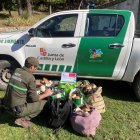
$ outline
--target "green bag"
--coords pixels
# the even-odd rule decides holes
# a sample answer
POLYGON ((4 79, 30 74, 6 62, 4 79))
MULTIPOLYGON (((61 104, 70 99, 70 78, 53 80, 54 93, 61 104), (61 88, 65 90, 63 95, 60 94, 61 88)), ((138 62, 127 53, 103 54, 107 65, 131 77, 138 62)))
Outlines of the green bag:
POLYGON ((58 87, 64 89, 65 93, 67 94, 71 93, 69 92, 76 87, 76 83, 63 83, 59 82, 58 85, 58 87))

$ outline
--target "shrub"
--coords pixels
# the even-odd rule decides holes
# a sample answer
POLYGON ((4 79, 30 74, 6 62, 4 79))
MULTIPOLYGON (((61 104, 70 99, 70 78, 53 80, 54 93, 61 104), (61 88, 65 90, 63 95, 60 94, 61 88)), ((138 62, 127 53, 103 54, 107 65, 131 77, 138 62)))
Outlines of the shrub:
POLYGON ((7 19, 3 24, 5 26, 13 26, 11 27, 15 26, 13 27, 24 26, 30 26, 37 22, 38 21, 46 16, 47 16, 47 15, 43 13, 42 15, 42 13, 36 14, 35 14, 31 17, 30 18, 27 12, 26 12, 22 15, 24 16, 19 17, 21 16, 14 16, 7 19))

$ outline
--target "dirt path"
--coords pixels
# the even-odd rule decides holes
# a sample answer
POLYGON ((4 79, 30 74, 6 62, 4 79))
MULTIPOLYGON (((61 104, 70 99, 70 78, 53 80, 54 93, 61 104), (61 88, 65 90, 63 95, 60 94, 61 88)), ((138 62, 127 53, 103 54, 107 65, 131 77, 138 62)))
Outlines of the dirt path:
POLYGON ((21 27, 10 27, 4 26, 6 27, 1 27, 0 29, 0 33, 5 32, 10 32, 21 31, 25 30, 29 28, 29 26, 21 27))

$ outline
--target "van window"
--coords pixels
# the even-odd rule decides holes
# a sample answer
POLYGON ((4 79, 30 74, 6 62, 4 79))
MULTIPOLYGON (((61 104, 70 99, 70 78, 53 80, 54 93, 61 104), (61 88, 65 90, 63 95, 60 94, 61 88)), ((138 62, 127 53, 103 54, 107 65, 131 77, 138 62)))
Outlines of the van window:
POLYGON ((124 20, 123 16, 119 15, 107 14, 88 14, 87 17, 86 22, 85 35, 86 37, 91 36, 104 36, 108 37, 113 36, 117 36, 120 31, 122 28, 124 24, 124 20))
POLYGON ((47 20, 40 25, 36 28, 36 36, 39 37, 73 37, 74 35, 77 22, 78 14, 68 14, 64 15, 61 15, 53 17, 47 20))

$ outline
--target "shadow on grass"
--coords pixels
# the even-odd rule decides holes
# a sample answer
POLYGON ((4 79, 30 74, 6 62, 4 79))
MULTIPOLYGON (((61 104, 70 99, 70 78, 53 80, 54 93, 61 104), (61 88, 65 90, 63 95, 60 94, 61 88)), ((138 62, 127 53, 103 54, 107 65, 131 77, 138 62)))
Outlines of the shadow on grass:
POLYGON ((2 13, 0 13, 0 20, 9 18, 10 16, 10 15, 2 13))
POLYGON ((41 114, 34 118, 32 120, 33 123, 38 125, 41 126, 51 129, 52 129, 52 132, 56 137, 57 138, 61 137, 58 135, 61 135, 61 130, 63 129, 67 131, 72 134, 83 137, 84 136, 82 136, 75 131, 73 129, 69 120, 67 120, 65 124, 61 127, 57 129, 54 129, 48 126, 47 121, 46 117, 45 119, 45 114, 41 113, 43 114, 41 114))
POLYGON ((102 95, 107 97, 110 98, 118 100, 127 101, 133 102, 137 102, 137 100, 132 90, 132 88, 130 84, 126 82, 119 81, 115 81, 101 80, 97 80, 96 79, 95 84, 97 84, 97 86, 101 86, 103 87, 103 91, 102 95))
POLYGON ((46 114, 42 113, 40 114, 36 117, 31 120, 32 122, 40 126, 48 127, 47 126, 47 122, 46 124, 47 120, 45 119, 46 117, 45 118, 46 114))
POLYGON ((4 124, 8 123, 8 125, 16 127, 15 126, 17 125, 14 124, 15 118, 9 114, 4 110, 1 110, 0 113, 0 124, 4 124))

